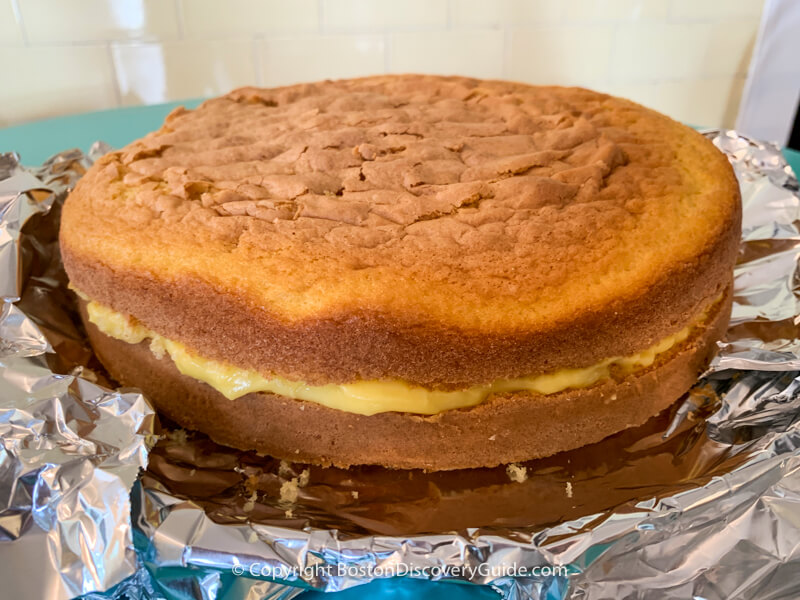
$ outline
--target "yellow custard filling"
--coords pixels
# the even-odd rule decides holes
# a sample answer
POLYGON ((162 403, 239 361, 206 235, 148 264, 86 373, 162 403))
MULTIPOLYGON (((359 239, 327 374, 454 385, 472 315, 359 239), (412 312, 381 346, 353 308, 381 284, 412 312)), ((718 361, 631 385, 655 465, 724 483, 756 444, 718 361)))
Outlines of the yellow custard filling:
POLYGON ((652 365, 657 356, 688 338, 692 324, 643 351, 629 356, 607 358, 589 367, 557 370, 550 373, 497 381, 454 391, 433 390, 411 385, 398 380, 360 381, 344 384, 309 385, 275 376, 266 376, 252 370, 238 368, 232 365, 204 358, 187 349, 185 345, 168 339, 148 329, 131 317, 117 312, 91 300, 87 306, 89 318, 105 335, 134 344, 150 338, 152 351, 160 358, 166 352, 181 373, 206 383, 231 400, 250 393, 267 392, 296 399, 313 402, 335 409, 357 414, 368 415, 384 412, 402 412, 430 415, 452 409, 472 407, 482 402, 492 394, 525 391, 541 394, 553 394, 569 388, 585 388, 610 375, 611 368, 617 366, 629 372, 652 365))

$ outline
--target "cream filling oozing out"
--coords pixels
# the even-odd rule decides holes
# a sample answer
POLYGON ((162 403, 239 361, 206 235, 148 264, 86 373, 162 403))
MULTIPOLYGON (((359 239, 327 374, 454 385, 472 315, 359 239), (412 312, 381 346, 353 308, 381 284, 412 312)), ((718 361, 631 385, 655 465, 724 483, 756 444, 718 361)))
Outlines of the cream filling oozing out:
MULTIPOLYGON (((402 412, 429 415, 453 409, 472 407, 482 402, 493 394, 525 391, 544 395, 557 393, 570 388, 584 388, 610 376, 613 366, 628 373, 654 364, 657 357, 688 338, 693 324, 665 338, 646 350, 632 355, 607 358, 589 367, 561 369, 549 373, 510 379, 504 379, 459 390, 445 391, 414 386, 399 380, 359 381, 343 384, 309 385, 301 381, 293 381, 274 375, 268 376, 257 372, 201 357, 181 343, 166 338, 148 329, 132 317, 122 314, 94 301, 89 301, 87 307, 89 318, 102 333, 114 338, 134 345, 150 338, 150 348, 159 359, 167 353, 181 373, 206 383, 231 400, 253 392, 267 392, 296 399, 318 403, 327 407, 356 414, 369 415, 384 412, 402 412)), ((699 323, 705 316, 704 312, 694 323, 699 323)))

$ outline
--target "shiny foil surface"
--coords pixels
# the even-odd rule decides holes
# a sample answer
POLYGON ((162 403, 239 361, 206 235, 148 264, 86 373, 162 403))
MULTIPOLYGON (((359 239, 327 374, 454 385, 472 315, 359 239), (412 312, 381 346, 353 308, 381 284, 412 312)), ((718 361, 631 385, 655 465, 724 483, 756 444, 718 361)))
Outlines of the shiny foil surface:
POLYGON ((742 187, 744 222, 731 325, 710 368, 685 398, 648 422, 593 445, 511 467, 430 473, 365 467, 344 470, 289 463, 217 445, 203 435, 157 421, 145 399, 134 390, 116 390, 86 341, 59 259, 57 237, 59 210, 67 191, 105 147, 97 144, 88 156, 69 150, 37 168, 22 168, 14 155, 0 155, 0 284, 5 301, 0 319, 0 428, 0 572, 10 597, 223 599, 290 598, 305 589, 335 591, 393 575, 491 585, 506 598, 800 598, 800 302, 800 203, 797 182, 778 149, 727 130, 704 133, 731 159, 742 187))

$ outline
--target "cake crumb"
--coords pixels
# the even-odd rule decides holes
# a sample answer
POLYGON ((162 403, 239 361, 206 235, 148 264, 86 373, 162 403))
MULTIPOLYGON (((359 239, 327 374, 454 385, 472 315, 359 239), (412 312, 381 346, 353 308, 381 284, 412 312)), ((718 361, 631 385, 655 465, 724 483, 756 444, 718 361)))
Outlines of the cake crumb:
POLYGON ((297 480, 299 487, 304 487, 308 484, 310 477, 310 469, 304 469, 300 474, 297 480))
POLYGON ((248 534, 248 540, 247 538, 248 543, 252 544, 259 540, 257 533, 253 530, 250 530, 248 534))
POLYGON ((285 511, 285 517, 290 519, 295 517, 292 509, 290 508, 285 511))
POLYGON ((252 495, 247 499, 243 505, 243 510, 246 512, 251 512, 255 508, 255 504, 257 499, 257 492, 253 491, 252 495))
POLYGON ((512 463, 507 465, 506 472, 511 481, 521 483, 527 480, 527 467, 521 466, 512 463))
POLYGON ((196 473, 196 469, 194 468, 192 468, 189 473, 189 475, 193 477, 196 473))
POLYGON ((571 482, 566 482, 566 494, 567 498, 573 498, 573 490, 571 482))
POLYGON ((302 404, 301 403, 299 407, 301 411, 304 411, 305 410, 305 406, 306 405, 302 404))
POLYGON ((299 493, 298 478, 294 478, 283 483, 280 489, 280 498, 279 502, 282 504, 293 504, 297 499, 299 493))
POLYGON ((357 500, 359 498, 359 494, 358 491, 353 490, 351 493, 352 497, 357 500))
POLYGON ((161 360, 165 355, 166 351, 165 346, 162 339, 157 338, 152 338, 149 346, 152 354, 157 358, 155 359, 161 360))
POLYGON ((299 454, 300 453, 300 449, 296 449, 295 452, 295 454, 299 454))
POLYGON ((169 432, 166 436, 169 440, 177 444, 181 445, 185 445, 187 441, 187 434, 186 430, 182 429, 177 429, 169 432))

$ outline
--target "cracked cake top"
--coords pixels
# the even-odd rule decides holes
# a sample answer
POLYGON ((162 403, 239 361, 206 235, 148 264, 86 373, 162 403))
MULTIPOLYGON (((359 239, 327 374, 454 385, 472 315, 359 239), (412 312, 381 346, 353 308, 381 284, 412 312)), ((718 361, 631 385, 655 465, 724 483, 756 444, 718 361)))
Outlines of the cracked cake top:
POLYGON ((159 130, 101 159, 80 182, 65 210, 62 240, 72 253, 165 282, 200 281, 288 322, 351 311, 373 311, 478 330, 511 331, 569 320, 577 314, 643 294, 662 279, 707 255, 735 230, 737 186, 725 157, 700 135, 662 115, 631 102, 587 90, 429 76, 382 76, 267 89, 243 88, 206 102, 195 110, 175 109, 159 130))

